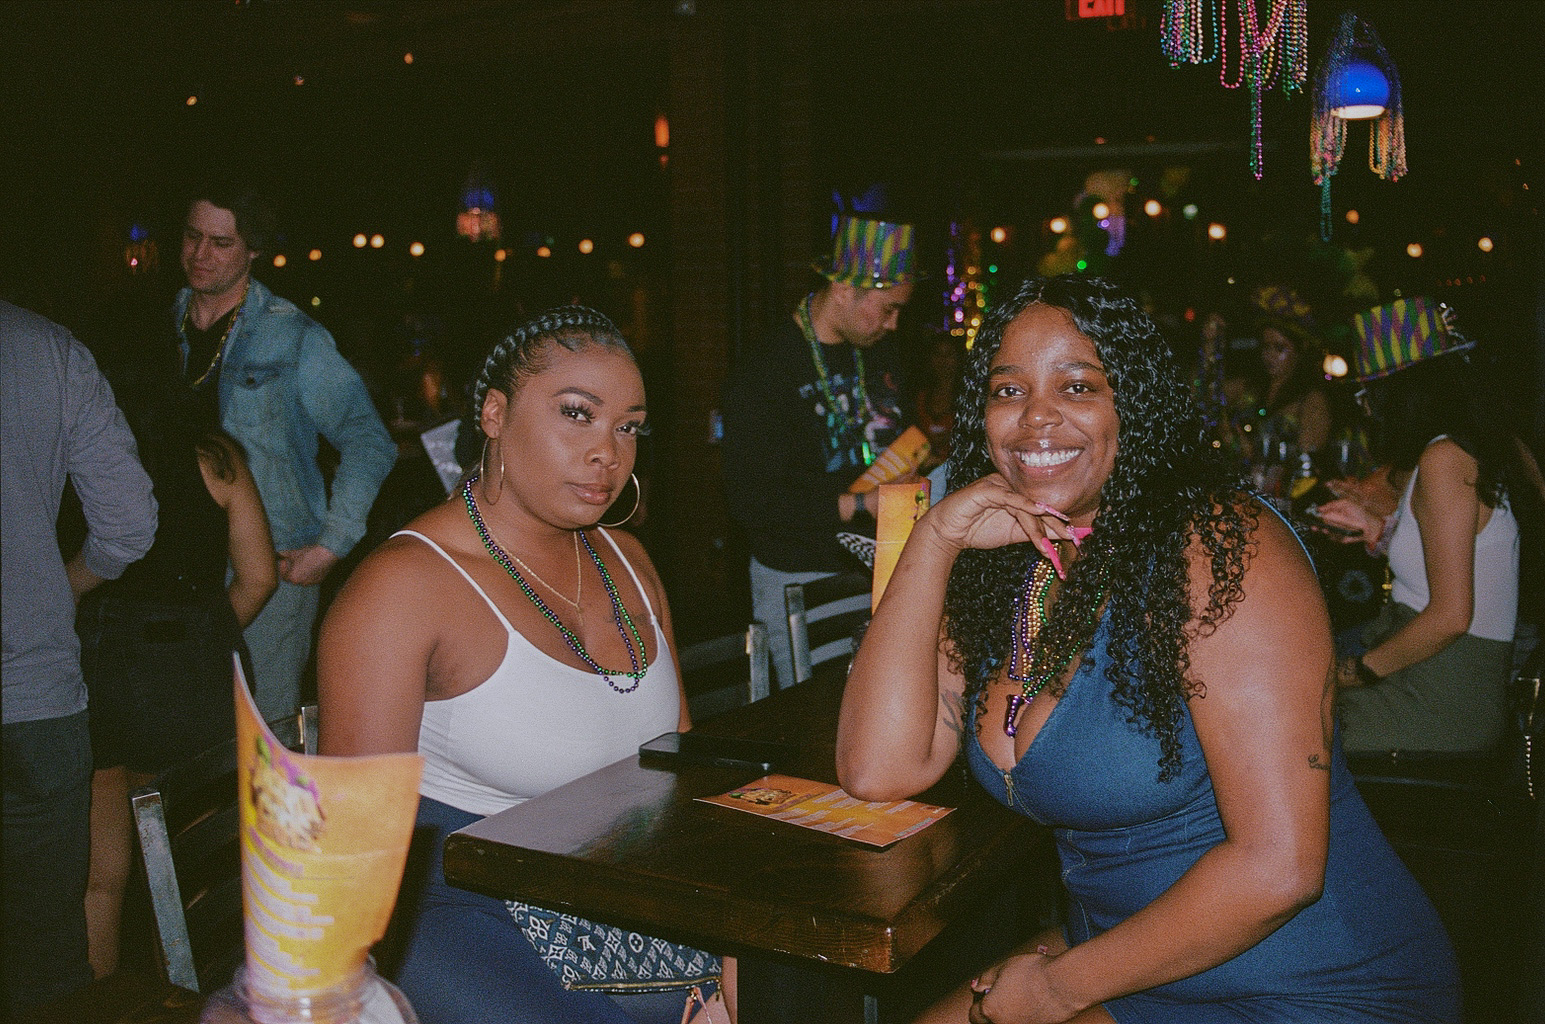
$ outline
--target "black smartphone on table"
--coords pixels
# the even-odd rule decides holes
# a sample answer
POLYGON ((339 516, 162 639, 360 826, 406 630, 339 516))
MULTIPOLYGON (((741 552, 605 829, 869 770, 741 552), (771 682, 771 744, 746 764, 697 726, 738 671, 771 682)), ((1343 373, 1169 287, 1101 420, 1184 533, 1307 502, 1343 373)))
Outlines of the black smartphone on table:
POLYGON ((766 773, 776 771, 794 758, 798 748, 791 743, 711 735, 695 732, 667 732, 641 745, 639 749, 640 763, 647 765, 666 767, 683 763, 703 764, 731 768, 751 768, 766 773))

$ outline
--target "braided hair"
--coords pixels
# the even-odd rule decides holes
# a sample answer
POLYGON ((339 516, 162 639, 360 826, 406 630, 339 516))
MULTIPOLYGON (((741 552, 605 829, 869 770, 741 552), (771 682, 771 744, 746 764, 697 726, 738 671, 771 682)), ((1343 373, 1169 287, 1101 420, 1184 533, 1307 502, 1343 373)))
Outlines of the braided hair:
MULTIPOLYGON (((1026 280, 1017 293, 990 312, 968 356, 957 401, 949 485, 955 490, 995 471, 985 430, 988 375, 1009 324, 1033 302, 1067 310, 1078 330, 1093 342, 1112 386, 1119 421, 1118 449, 1112 472, 1103 485, 1094 526, 1043 629, 1045 637, 1074 636, 1079 650, 1087 652, 1103 594, 1108 593, 1109 679, 1115 702, 1141 732, 1159 739, 1159 780, 1173 779, 1180 766, 1180 728, 1185 700, 1206 691, 1203 683, 1190 677, 1189 637, 1212 631, 1240 600, 1251 532, 1256 524, 1254 507, 1226 459, 1204 440, 1202 420, 1167 345, 1153 321, 1107 280, 1077 275, 1026 280), (1186 550, 1195 536, 1210 559, 1212 574, 1205 605, 1194 628, 1186 550)), ((1038 553, 1028 543, 961 553, 951 574, 945 598, 945 635, 981 728, 987 686, 1010 652, 1014 599, 1038 553)))
POLYGON ((634 360, 632 351, 614 323, 602 313, 587 307, 575 304, 555 307, 534 315, 518 325, 495 345, 486 358, 476 380, 473 398, 474 421, 481 433, 480 414, 489 389, 494 387, 511 399, 522 378, 540 372, 547 365, 546 355, 551 345, 558 345, 572 352, 594 345, 621 351, 634 360))

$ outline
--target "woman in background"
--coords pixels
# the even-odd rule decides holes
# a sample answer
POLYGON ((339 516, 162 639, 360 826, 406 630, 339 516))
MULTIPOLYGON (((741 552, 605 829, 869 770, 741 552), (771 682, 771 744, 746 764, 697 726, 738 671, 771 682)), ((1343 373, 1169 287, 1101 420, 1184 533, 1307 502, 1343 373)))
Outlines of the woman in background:
POLYGON ((1391 600, 1377 618, 1362 629, 1356 652, 1337 659, 1338 705, 1346 748, 1359 751, 1402 750, 1476 752, 1493 749, 1502 736, 1518 603, 1519 533, 1508 495, 1528 486, 1513 437, 1497 416, 1496 392, 1481 389, 1465 352, 1473 344, 1458 336, 1428 301, 1416 298, 1369 311, 1356 318, 1362 345, 1356 361, 1375 429, 1374 456, 1388 465, 1400 499, 1395 514, 1387 518, 1351 493, 1317 508, 1323 520, 1352 532, 1344 540, 1387 546, 1392 583, 1391 600))
POLYGON ((1330 438, 1333 430, 1333 416, 1320 365, 1322 355, 1312 312, 1294 290, 1275 285, 1259 289, 1253 299, 1254 323, 1259 339, 1259 353, 1263 379, 1249 405, 1256 416, 1255 433, 1263 448, 1259 458, 1266 462, 1280 462, 1284 442, 1292 456, 1303 452, 1314 456, 1330 438))
POLYGON ((276 557, 261 499, 239 444, 214 424, 206 407, 181 386, 172 384, 141 403, 126 402, 129 419, 159 507, 159 524, 152 550, 118 579, 95 588, 82 602, 76 621, 82 640, 82 668, 88 686, 94 762, 90 870, 86 903, 89 958, 97 978, 111 973, 118 964, 121 908, 130 865, 133 827, 127 795, 165 769, 235 735, 231 653, 247 654, 240 631, 254 619, 277 586, 276 557))

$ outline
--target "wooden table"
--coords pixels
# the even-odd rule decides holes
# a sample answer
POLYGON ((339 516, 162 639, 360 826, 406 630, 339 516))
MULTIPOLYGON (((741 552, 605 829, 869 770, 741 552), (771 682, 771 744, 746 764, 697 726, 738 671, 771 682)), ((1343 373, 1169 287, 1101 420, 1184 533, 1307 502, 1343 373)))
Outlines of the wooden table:
MULTIPOLYGON (((636 755, 452 834, 445 841, 445 876, 455 886, 570 912, 740 958, 741 1024, 788 1020, 879 1021, 881 1000, 904 1004, 893 977, 949 926, 972 933, 973 918, 1002 906, 999 897, 1028 876, 1055 885, 1048 832, 996 805, 957 772, 919 799, 958 808, 927 829, 884 850, 695 800, 756 778, 754 773, 701 765, 669 770, 641 766, 636 755)), ((836 722, 843 678, 832 672, 699 725, 704 732, 796 742, 801 753, 783 772, 833 783, 836 722)))

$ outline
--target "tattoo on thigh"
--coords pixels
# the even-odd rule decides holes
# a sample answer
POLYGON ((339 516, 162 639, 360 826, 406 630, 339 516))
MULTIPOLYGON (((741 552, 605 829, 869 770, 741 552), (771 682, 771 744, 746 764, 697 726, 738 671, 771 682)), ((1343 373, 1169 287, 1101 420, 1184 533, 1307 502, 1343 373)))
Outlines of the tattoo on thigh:
POLYGON ((1317 753, 1309 755, 1308 760, 1308 764, 1311 768, 1323 771, 1331 771, 1330 756, 1317 753))

